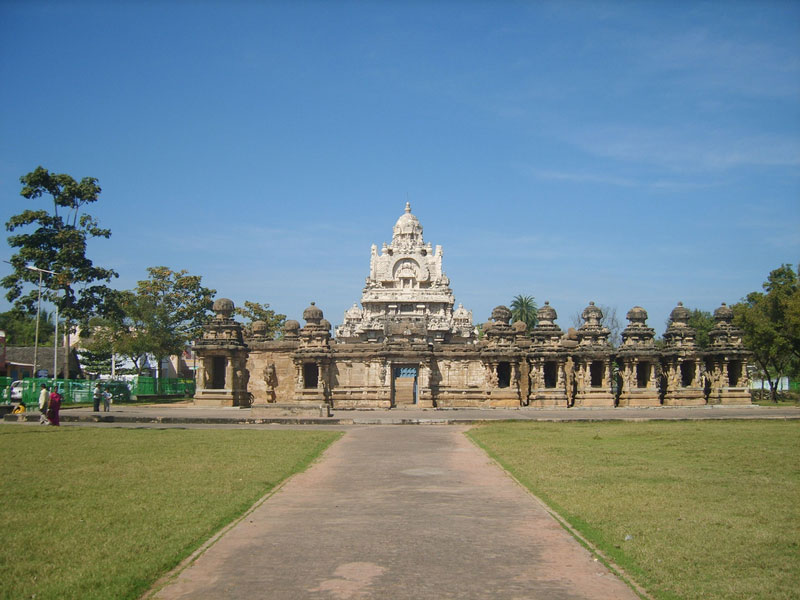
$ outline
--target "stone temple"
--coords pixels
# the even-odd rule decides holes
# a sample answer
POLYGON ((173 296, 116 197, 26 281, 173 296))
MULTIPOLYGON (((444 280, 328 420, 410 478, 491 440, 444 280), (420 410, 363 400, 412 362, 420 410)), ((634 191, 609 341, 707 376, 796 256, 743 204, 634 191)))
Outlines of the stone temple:
POLYGON ((618 348, 611 346, 600 308, 591 301, 582 313, 583 325, 565 332, 556 324, 557 311, 546 302, 538 311, 538 325, 529 331, 523 322, 511 322, 511 311, 503 305, 495 308, 479 337, 470 311, 458 306, 443 267, 443 248, 425 243, 421 224, 408 205, 395 224, 391 244, 371 247, 370 265, 360 302, 346 311, 332 338, 331 325, 313 302, 303 313, 304 325, 287 319, 280 339, 267 338, 265 323, 255 322, 246 330, 232 318, 234 302, 223 298, 214 302, 215 315, 194 347, 198 360, 196 405, 253 406, 254 413, 276 409, 300 413, 306 407, 335 409, 424 407, 591 407, 729 404, 750 404, 747 362, 750 353, 742 346, 741 333, 732 323, 733 313, 724 303, 715 312, 710 346, 701 350, 696 343, 696 331, 688 325, 690 311, 680 304, 673 310, 662 343, 656 343, 654 330, 647 325, 647 312, 637 305, 627 313, 628 324, 618 348))

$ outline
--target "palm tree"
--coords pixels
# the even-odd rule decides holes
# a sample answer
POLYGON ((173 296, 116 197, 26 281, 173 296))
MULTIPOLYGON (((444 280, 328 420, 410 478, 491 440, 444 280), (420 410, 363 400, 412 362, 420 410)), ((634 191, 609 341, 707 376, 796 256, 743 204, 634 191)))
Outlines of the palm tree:
POLYGON ((528 329, 535 327, 537 323, 537 306, 533 296, 525 295, 520 294, 514 297, 511 303, 512 318, 512 322, 518 321, 522 321, 526 323, 528 329))

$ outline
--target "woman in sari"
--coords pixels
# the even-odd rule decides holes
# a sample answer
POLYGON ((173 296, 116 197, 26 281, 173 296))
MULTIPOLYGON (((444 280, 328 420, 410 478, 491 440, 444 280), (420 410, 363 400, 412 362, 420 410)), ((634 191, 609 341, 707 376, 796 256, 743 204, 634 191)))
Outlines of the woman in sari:
POLYGON ((55 426, 59 426, 60 423, 59 418, 59 412, 62 398, 55 388, 50 395, 50 400, 47 412, 47 417, 50 423, 55 426))

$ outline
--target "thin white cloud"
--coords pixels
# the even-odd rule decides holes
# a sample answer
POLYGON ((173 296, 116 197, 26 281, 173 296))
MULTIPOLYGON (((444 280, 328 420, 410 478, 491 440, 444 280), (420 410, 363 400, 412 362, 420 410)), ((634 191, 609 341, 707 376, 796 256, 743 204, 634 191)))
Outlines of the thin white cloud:
POLYGON ((576 183, 584 183, 606 185, 628 188, 637 188, 668 191, 675 191, 703 189, 717 187, 722 184, 717 181, 700 181, 657 179, 656 180, 615 176, 606 174, 600 174, 584 171, 548 170, 525 166, 521 169, 526 173, 538 179, 576 183))
POLYGON ((581 172, 557 171, 552 170, 530 169, 528 171, 534 176, 541 179, 563 181, 578 183, 596 183, 624 187, 637 187, 641 184, 633 179, 618 177, 581 172))
POLYGON ((662 126, 651 127, 609 124, 574 128, 562 132, 565 140, 596 156, 627 162, 650 164, 677 172, 694 173, 709 171, 721 171, 741 167, 800 167, 800 139, 776 134, 741 134, 705 129, 701 126, 679 129, 662 126))
POLYGON ((797 97, 800 92, 800 60, 796 57, 797 46, 783 47, 775 41, 749 41, 741 39, 723 38, 706 28, 697 28, 673 34, 650 34, 629 40, 631 55, 642 72, 658 73, 671 79, 673 83, 692 87, 694 94, 701 93, 705 89, 761 97, 797 97))

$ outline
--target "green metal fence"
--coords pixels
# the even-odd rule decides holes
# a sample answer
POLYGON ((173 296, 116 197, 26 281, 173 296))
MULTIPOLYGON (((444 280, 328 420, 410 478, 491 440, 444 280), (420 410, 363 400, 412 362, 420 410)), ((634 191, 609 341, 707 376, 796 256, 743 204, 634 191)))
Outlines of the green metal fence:
POLYGON ((38 405, 38 400, 40 392, 40 387, 43 383, 52 393, 54 384, 62 398, 64 404, 72 403, 91 402, 95 382, 88 380, 73 380, 59 379, 55 380, 48 378, 31 378, 22 380, 22 402, 27 405, 38 405))
MULTIPOLYGON (((65 404, 78 403, 93 403, 94 388, 99 385, 111 394, 113 403, 122 403, 130 401, 133 397, 146 396, 192 396, 195 391, 194 380, 170 378, 135 377, 132 381, 116 380, 55 380, 55 385, 65 404)), ((37 407, 39 395, 42 383, 52 392, 54 380, 49 378, 28 378, 22 380, 22 403, 31 407, 37 407)), ((11 379, 3 376, 0 380, 0 402, 11 402, 10 391, 11 379)))
POLYGON ((144 396, 153 395, 157 396, 170 395, 193 395, 195 391, 195 385, 194 380, 190 379, 164 378, 157 379, 152 377, 138 376, 132 382, 131 393, 136 396, 144 396))

